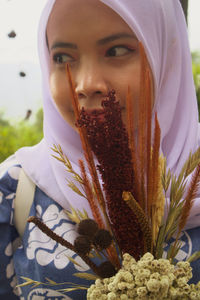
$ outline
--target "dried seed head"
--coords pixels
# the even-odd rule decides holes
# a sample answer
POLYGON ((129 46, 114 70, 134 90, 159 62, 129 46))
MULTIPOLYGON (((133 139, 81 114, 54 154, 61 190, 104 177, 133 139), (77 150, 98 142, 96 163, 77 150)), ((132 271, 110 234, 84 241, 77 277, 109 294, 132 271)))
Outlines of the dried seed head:
POLYGON ((111 245, 112 241, 112 237, 109 231, 108 231, 104 229, 99 229, 96 234, 94 238, 93 242, 95 245, 96 246, 101 249, 105 249, 109 247, 111 245))
POLYGON ((78 232, 80 235, 84 235, 90 237, 88 238, 93 239, 94 236, 98 230, 98 225, 94 220, 90 219, 86 219, 84 220, 83 220, 79 223, 78 228, 78 232))
POLYGON ((107 262, 104 262, 100 265, 99 265, 98 269, 99 267, 99 275, 103 278, 108 278, 113 276, 117 273, 114 267, 110 261, 105 261, 107 262))
POLYGON ((86 236, 79 236, 75 239, 74 244, 74 246, 77 253, 79 254, 86 255, 90 252, 91 248, 91 243, 90 239, 86 236))

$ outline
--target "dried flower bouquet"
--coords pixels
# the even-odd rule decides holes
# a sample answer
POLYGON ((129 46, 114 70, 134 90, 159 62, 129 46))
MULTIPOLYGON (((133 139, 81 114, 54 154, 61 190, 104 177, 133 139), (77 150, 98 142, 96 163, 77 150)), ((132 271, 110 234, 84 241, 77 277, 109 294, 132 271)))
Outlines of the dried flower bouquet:
MULTIPOLYGON (((133 120, 132 96, 129 88, 127 96, 127 130, 122 120, 121 108, 114 91, 110 91, 108 95, 102 102, 102 112, 97 111, 87 112, 84 108, 80 109, 69 67, 67 65, 67 72, 75 115, 85 157, 91 180, 89 180, 84 161, 79 160, 80 174, 76 173, 59 145, 54 145, 53 149, 55 153, 54 157, 60 161, 72 175, 73 180, 68 183, 74 191, 88 200, 94 220, 89 219, 86 212, 77 211, 72 208, 72 212, 66 212, 71 220, 78 224, 78 235, 73 245, 54 233, 35 217, 30 217, 29 222, 33 222, 44 232, 61 244, 77 253, 90 267, 95 276, 90 274, 80 275, 97 280, 88 290, 87 299, 158 299, 200 299, 200 284, 189 286, 188 281, 192 276, 190 262, 200 256, 199 252, 193 254, 188 262, 176 262, 175 258, 180 248, 180 234, 184 228, 199 187, 200 177, 200 149, 191 155, 185 163, 179 175, 175 176, 166 166, 166 160, 160 153, 160 138, 161 134, 156 112, 152 121, 153 91, 149 65, 142 45, 140 45, 141 67, 141 84, 139 106, 139 114, 136 135, 133 120), (169 242, 172 236, 175 236, 175 242, 171 244, 167 253, 167 259, 163 259, 164 244, 169 242), (92 261, 93 256, 104 257, 104 261, 99 266, 92 261), (165 208, 167 193, 170 198, 165 217, 165 208), (192 178, 190 183, 186 185, 189 174, 192 178), (99 175, 103 182, 103 191, 99 180, 99 175), (99 162, 95 167, 94 156, 99 162)), ((41 284, 26 278, 25 284, 41 284)), ((68 287, 63 292, 71 291, 73 289, 86 287, 68 287)))

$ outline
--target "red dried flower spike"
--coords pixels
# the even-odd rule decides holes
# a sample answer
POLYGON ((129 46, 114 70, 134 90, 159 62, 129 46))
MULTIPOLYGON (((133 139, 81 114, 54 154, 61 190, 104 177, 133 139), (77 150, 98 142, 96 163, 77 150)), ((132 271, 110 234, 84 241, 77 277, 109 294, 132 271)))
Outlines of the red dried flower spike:
POLYGON ((83 107, 81 111, 80 118, 77 122, 77 126, 82 126, 86 128, 87 136, 92 150, 97 158, 99 163, 98 168, 103 180, 103 185, 106 197, 106 202, 109 216, 112 228, 121 251, 124 253, 128 253, 138 259, 143 252, 142 232, 135 216, 131 209, 127 205, 122 198, 123 191, 130 191, 134 194, 134 174, 132 164, 131 152, 129 146, 128 134, 122 121, 121 110, 120 103, 116 101, 115 92, 111 91, 106 99, 102 101, 102 110, 86 112, 83 107))

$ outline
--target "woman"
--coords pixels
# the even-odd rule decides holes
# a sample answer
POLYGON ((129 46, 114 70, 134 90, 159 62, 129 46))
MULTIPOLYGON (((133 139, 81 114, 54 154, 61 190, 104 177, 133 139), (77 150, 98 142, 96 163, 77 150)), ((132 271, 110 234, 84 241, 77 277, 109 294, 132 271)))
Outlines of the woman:
MULTIPOLYGON (((83 157, 79 137, 74 124, 74 116, 70 99, 70 93, 65 70, 66 63, 70 64, 80 105, 88 110, 99 109, 101 101, 110 89, 115 89, 123 109, 123 118, 126 123, 126 114, 125 100, 128 84, 134 96, 134 111, 136 119, 139 94, 140 63, 139 50, 139 40, 143 44, 150 64, 154 86, 154 101, 153 112, 157 111, 162 133, 161 140, 161 150, 167 158, 168 167, 178 174, 190 151, 195 151, 199 144, 199 131, 197 105, 192 75, 190 54, 184 17, 178 0, 163 1, 159 0, 66 0, 49 0, 44 10, 39 27, 39 53, 43 77, 44 123, 44 140, 34 147, 21 149, 12 157, 1 165, 2 173, 0 184, 0 206, 1 256, 0 296, 5 299, 32 299, 39 297, 43 299, 84 299, 86 291, 71 292, 65 296, 54 290, 59 288, 51 286, 15 288, 17 282, 22 283, 21 275, 45 283, 47 278, 57 282, 71 282, 83 285, 89 283, 74 277, 73 273, 89 270, 87 266, 71 251, 52 241, 31 224, 26 225, 21 246, 13 251, 13 244, 19 236, 13 224, 14 199, 19 175, 19 171, 21 167, 36 185, 35 197, 29 215, 40 217, 54 232, 73 242, 76 235, 75 226, 68 219, 63 209, 69 209, 70 205, 81 210, 85 209, 91 217, 88 203, 70 190, 66 183, 66 177, 71 178, 66 172, 64 166, 53 158, 51 148, 53 144, 60 145, 70 160, 74 169, 78 172, 77 160, 83 157), (67 256, 72 256, 81 264, 82 268, 71 263, 67 256)), ((199 206, 195 203, 187 228, 195 228, 183 233, 182 259, 198 249, 196 238, 199 224, 198 220, 199 206)), ((195 267, 194 280, 198 278, 198 263, 195 267)), ((63 289, 67 285, 62 285, 58 287, 63 289)))

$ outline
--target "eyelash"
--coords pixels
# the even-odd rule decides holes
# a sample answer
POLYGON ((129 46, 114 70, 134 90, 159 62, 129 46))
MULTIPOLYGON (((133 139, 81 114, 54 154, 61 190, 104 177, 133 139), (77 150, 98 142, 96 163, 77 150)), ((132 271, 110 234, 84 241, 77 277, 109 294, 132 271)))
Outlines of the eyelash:
POLYGON ((65 63, 67 63, 63 61, 62 62, 58 61, 62 56, 66 56, 71 58, 67 61, 68 62, 70 62, 70 59, 74 60, 73 59, 73 58, 65 53, 57 53, 53 55, 53 60, 56 64, 61 65, 65 63))
POLYGON ((114 57, 119 57, 124 56, 130 53, 135 51, 134 49, 123 45, 119 45, 115 46, 111 48, 106 52, 106 56, 109 57, 109 56, 114 57), (112 55, 108 55, 109 53, 110 52, 118 48, 125 49, 127 52, 124 54, 117 56, 112 55))
MULTIPOLYGON (((112 47, 107 51, 106 52, 105 56, 108 57, 121 57, 126 55, 135 51, 135 49, 122 45, 118 45, 113 47, 112 47), (112 51, 118 48, 125 49, 127 52, 124 54, 116 56, 111 54, 112 51)), ((56 64, 60 65, 64 64, 68 62, 68 63, 73 62, 74 59, 69 55, 65 53, 57 53, 53 55, 53 60, 55 63, 56 64), (62 56, 66 56, 70 58, 70 59, 64 62, 63 60, 61 61, 60 62, 60 58, 62 58, 62 56)))

